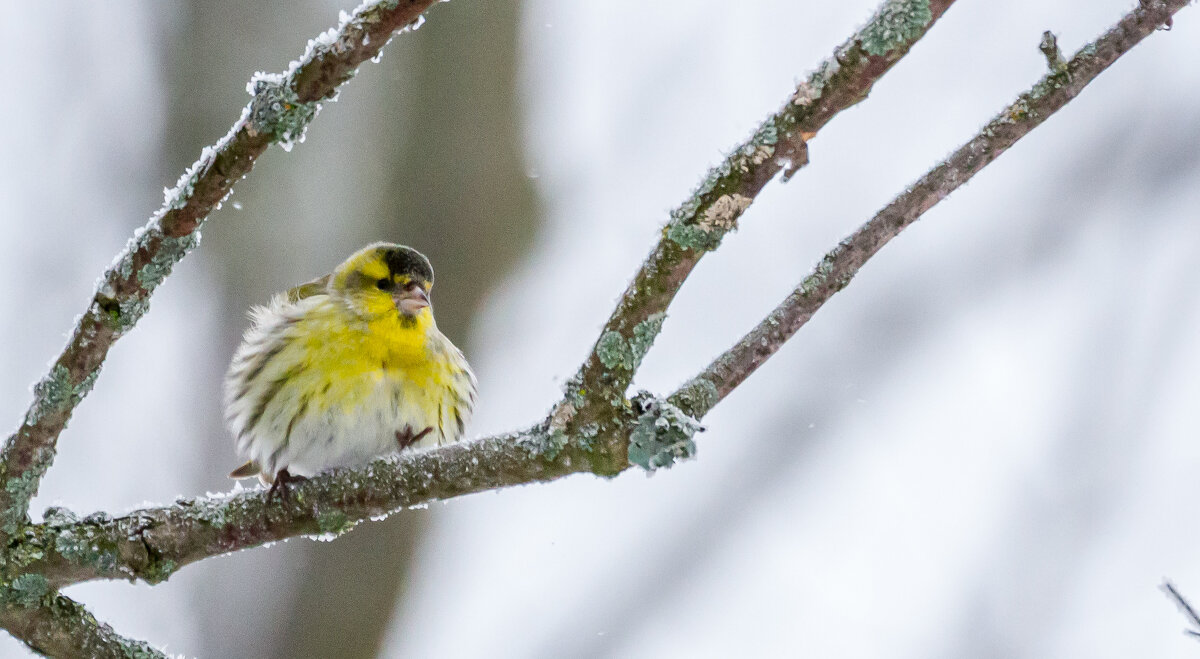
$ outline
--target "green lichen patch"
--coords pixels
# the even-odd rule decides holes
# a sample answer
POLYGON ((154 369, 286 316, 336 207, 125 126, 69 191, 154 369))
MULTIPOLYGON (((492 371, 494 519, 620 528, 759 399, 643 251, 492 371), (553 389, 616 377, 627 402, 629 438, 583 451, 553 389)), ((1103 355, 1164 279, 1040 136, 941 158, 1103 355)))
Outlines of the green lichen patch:
MULTIPOLYGON (((5 485, 5 490, 10 497, 10 501, 27 503, 36 493, 42 475, 52 460, 55 453, 54 447, 44 445, 38 449, 38 455, 30 469, 26 470, 16 477, 9 477, 5 485)), ((10 536, 15 535, 28 520, 22 506, 18 506, 5 512, 0 530, 10 536)))
MULTIPOLYGON (((848 246, 848 242, 844 241, 826 254, 817 265, 813 272, 802 281, 798 290, 803 297, 811 297, 816 295, 830 283, 830 278, 834 271, 838 260, 848 246)), ((850 282, 850 275, 834 283, 839 291, 850 282)))
POLYGON ((659 399, 646 392, 640 392, 634 399, 635 408, 641 411, 630 437, 628 456, 630 462, 650 471, 672 466, 676 461, 694 457, 696 449, 692 436, 702 428, 698 422, 667 401, 659 399))
POLYGON ((860 41, 864 51, 873 56, 883 56, 894 50, 904 47, 919 38, 933 19, 929 0, 888 0, 860 33, 860 41))
POLYGON ((633 357, 634 369, 640 364, 645 355, 649 350, 660 331, 666 316, 666 312, 659 312, 650 315, 634 327, 633 335, 628 341, 629 347, 633 357))
POLYGON ((149 250, 152 258, 137 271, 137 281, 146 292, 153 291, 170 273, 173 267, 189 252, 198 247, 200 240, 200 231, 193 231, 179 237, 165 235, 160 227, 156 225, 143 233, 140 239, 141 244, 148 247, 157 243, 157 249, 149 250))
POLYGON ((13 579, 6 589, 0 592, 0 596, 6 604, 13 604, 25 607, 37 606, 51 591, 49 583, 44 576, 36 574, 22 574, 13 579))
POLYGON ((595 442, 601 429, 600 424, 593 422, 581 426, 578 430, 578 434, 577 443, 579 447, 586 451, 592 451, 595 447, 595 442))
POLYGON ((597 343, 596 352, 597 356, 606 368, 616 370, 618 369, 632 371, 636 365, 633 351, 627 340, 618 332, 610 330, 604 333, 597 343))
POLYGON ((34 386, 34 401, 26 415, 25 424, 30 426, 38 424, 47 414, 57 413, 70 403, 75 392, 75 386, 72 381, 70 371, 61 364, 55 364, 48 375, 34 386))
POLYGON ((317 520, 318 528, 322 534, 326 534, 338 536, 354 528, 355 524, 341 509, 331 509, 329 510, 322 510, 317 516, 317 520))
POLYGON ((54 550, 66 560, 77 565, 91 566, 104 574, 117 570, 122 563, 118 548, 97 528, 82 525, 72 529, 60 529, 54 536, 54 550))
POLYGON ((140 570, 138 574, 145 582, 151 585, 162 583, 168 580, 173 573, 178 570, 178 566, 175 561, 168 559, 157 559, 151 561, 148 565, 140 570))
POLYGON ((711 251, 719 246, 723 234, 715 234, 693 225, 685 224, 671 224, 668 228, 668 238, 682 248, 689 249, 699 252, 711 251))

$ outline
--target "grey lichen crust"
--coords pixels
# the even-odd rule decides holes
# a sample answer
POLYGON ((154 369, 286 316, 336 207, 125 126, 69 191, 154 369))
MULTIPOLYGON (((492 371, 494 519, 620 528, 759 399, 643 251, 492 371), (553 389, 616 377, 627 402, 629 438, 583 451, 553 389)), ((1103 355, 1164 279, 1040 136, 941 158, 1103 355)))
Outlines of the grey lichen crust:
POLYGON ((704 430, 701 425, 674 405, 647 392, 640 392, 633 398, 634 408, 640 412, 630 438, 628 453, 629 462, 650 471, 671 466, 677 461, 694 457, 696 449, 693 437, 696 432, 704 430))
POLYGON ((863 30, 861 34, 861 43, 864 51, 873 56, 882 56, 919 38, 933 19, 929 0, 890 0, 881 7, 875 16, 863 30))
POLYGON ((720 393, 715 384, 705 377, 697 377, 687 383, 671 396, 671 401, 683 411, 696 418, 704 417, 720 400, 720 393))
POLYGON ((186 254, 200 245, 201 235, 198 230, 190 232, 180 237, 165 235, 158 223, 153 223, 138 239, 139 247, 154 239, 158 240, 158 248, 152 251, 151 259, 140 268, 136 274, 139 283, 144 290, 152 292, 169 275, 174 265, 181 261, 186 254))
POLYGON ((305 129, 321 108, 319 101, 301 102, 292 85, 291 76, 261 72, 254 75, 246 90, 254 97, 249 106, 247 122, 252 133, 269 136, 271 140, 288 149, 296 142, 303 140, 305 129))

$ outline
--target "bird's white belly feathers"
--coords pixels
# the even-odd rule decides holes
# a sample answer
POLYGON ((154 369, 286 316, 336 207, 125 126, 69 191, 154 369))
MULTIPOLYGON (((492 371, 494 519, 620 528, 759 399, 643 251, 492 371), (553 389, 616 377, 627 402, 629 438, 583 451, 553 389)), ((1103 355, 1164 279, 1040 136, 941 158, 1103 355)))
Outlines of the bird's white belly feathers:
MULTIPOLYGON (((458 437, 448 437, 439 429, 444 428, 437 417, 426 412, 427 407, 419 404, 423 393, 404 383, 381 377, 378 385, 361 402, 357 409, 349 414, 337 407, 321 412, 300 416, 293 426, 286 445, 275 459, 275 464, 286 466, 293 475, 310 476, 328 468, 363 464, 371 459, 400 449, 397 433, 408 429, 414 434, 431 427, 432 431, 412 446, 435 446, 458 437)), ((257 455, 252 449, 250 458, 266 466, 268 455, 257 455)))
POLYGON ((239 442, 239 451, 269 473, 285 468, 293 475, 310 476, 329 468, 360 465, 376 457, 401 450, 397 433, 410 432, 414 435, 428 428, 430 432, 410 446, 415 447, 435 446, 456 441, 460 436, 464 419, 455 418, 454 401, 443 388, 426 389, 400 378, 377 374, 363 376, 374 381, 374 387, 365 382, 360 389, 360 397, 353 408, 334 405, 324 410, 313 409, 311 405, 303 407, 289 399, 298 394, 289 387, 283 387, 266 408, 262 417, 239 442), (305 409, 301 414, 285 416, 283 411, 305 409))

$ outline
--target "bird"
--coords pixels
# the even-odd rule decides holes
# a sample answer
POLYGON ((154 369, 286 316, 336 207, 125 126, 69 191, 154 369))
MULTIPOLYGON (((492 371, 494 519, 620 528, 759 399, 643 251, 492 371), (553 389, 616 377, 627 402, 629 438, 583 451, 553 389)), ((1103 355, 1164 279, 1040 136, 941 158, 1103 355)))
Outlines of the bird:
POLYGON ((364 247, 345 260, 332 273, 274 296, 267 305, 250 309, 251 324, 235 352, 224 381, 224 416, 235 441, 237 453, 248 461, 230 474, 231 479, 258 476, 269 487, 267 499, 277 492, 286 499, 288 484, 333 468, 360 465, 382 455, 417 447, 437 446, 461 440, 478 396, 476 379, 462 351, 437 329, 429 296, 435 277, 429 260, 414 248, 380 241, 364 247))

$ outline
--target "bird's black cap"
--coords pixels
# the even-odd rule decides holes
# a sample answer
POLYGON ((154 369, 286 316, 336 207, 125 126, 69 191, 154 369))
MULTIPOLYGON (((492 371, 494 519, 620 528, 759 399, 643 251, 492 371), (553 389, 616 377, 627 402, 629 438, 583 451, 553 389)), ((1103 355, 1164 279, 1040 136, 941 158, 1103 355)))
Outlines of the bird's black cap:
POLYGON ((416 250, 406 246, 398 245, 383 247, 385 261, 391 273, 395 275, 407 275, 415 279, 432 283, 434 279, 434 273, 429 260, 422 254, 416 250))

